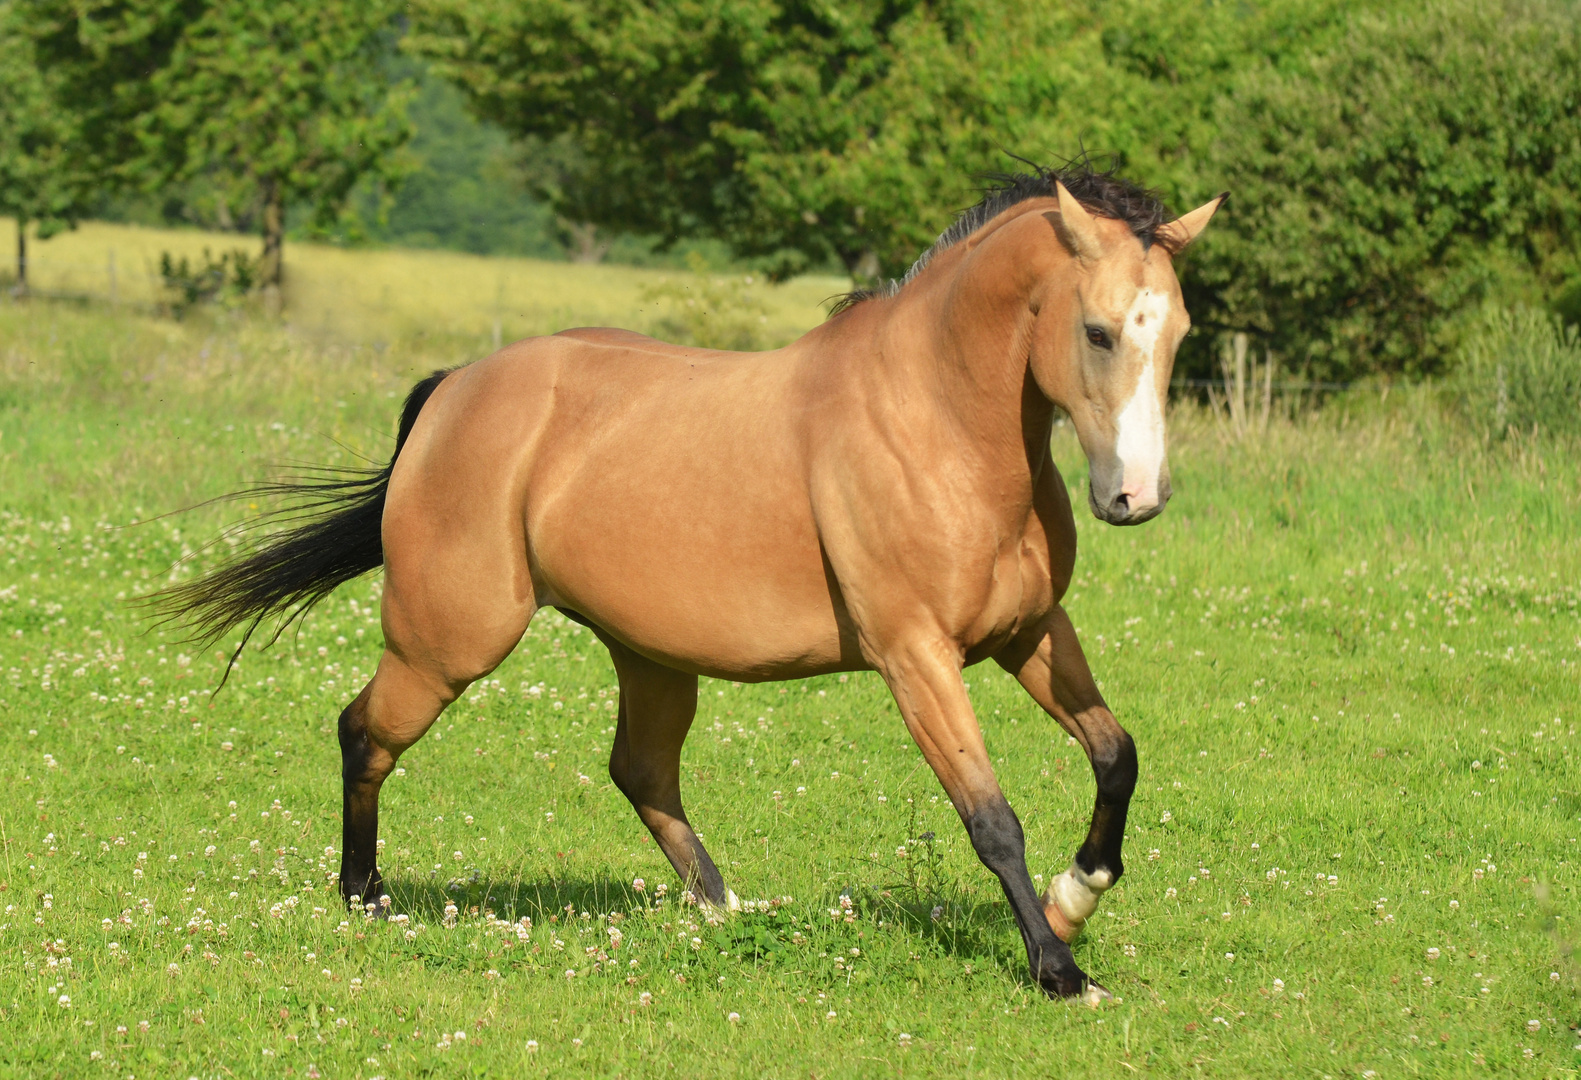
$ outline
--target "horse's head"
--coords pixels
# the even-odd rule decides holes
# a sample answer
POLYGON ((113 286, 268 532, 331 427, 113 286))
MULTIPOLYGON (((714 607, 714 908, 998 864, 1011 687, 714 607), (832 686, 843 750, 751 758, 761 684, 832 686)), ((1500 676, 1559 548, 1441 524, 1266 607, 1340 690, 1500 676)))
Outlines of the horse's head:
POLYGON ((1172 261, 1207 225, 1224 196, 1156 229, 1152 243, 1144 245, 1127 223, 1089 213, 1062 185, 1057 185, 1059 208, 1044 215, 1071 258, 1041 302, 1032 358, 1033 375, 1043 392, 1070 416, 1090 466, 1089 503, 1095 516, 1114 525, 1139 524, 1157 515, 1171 496, 1164 421, 1165 400, 1176 351, 1190 324, 1172 261))

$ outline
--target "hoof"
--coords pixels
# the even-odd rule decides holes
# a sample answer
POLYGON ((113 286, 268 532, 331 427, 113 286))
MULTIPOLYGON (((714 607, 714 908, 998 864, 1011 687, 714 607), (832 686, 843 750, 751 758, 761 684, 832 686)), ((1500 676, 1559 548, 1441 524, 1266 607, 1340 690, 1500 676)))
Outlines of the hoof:
POLYGON ((349 911, 363 914, 373 918, 386 919, 394 912, 392 899, 385 890, 382 877, 376 874, 370 884, 366 895, 355 893, 342 893, 342 899, 349 911))
POLYGON ((699 906, 706 910, 717 913, 729 914, 740 913, 743 909, 740 899, 731 889, 727 888, 723 900, 717 904, 704 898, 699 901, 699 906))
POLYGON ((1113 1000, 1112 994, 1094 982, 1089 981, 1081 996, 1082 1002, 1090 1007, 1097 1008, 1107 1001, 1113 1000))
POLYGON ((1066 915, 1057 902, 1046 903, 1044 909, 1046 918, 1055 934, 1060 940, 1068 944, 1072 943, 1080 934, 1085 922, 1073 923, 1066 915))
POLYGON ((1068 962, 1057 966, 1052 964, 1039 971, 1034 969, 1034 976, 1041 987, 1049 997, 1062 1000, 1085 999, 1088 990, 1096 985, 1081 969, 1068 962))

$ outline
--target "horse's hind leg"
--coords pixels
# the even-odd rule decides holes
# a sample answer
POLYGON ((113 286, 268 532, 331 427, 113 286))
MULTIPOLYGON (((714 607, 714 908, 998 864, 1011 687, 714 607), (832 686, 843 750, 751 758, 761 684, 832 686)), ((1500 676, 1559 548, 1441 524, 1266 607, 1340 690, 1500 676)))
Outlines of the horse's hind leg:
POLYGON ((442 683, 438 685, 387 651, 373 679, 342 713, 339 722, 339 740, 342 753, 343 806, 343 834, 340 890, 347 903, 378 904, 384 896, 384 885, 377 863, 378 803, 380 789, 402 752, 421 738, 448 703, 460 692, 442 683))
POLYGON ((382 606, 386 648, 372 681, 341 715, 339 733, 343 764, 343 843, 341 890, 348 903, 355 895, 365 905, 383 900, 383 882, 377 866, 378 795, 400 755, 424 735, 444 709, 473 682, 495 669, 517 644, 533 612, 531 604, 498 587, 499 580, 511 581, 511 566, 492 571, 484 558, 463 567, 444 550, 429 550, 422 559, 405 559, 389 564, 382 606))
POLYGON ((669 669, 635 653, 606 637, 620 683, 619 713, 610 762, 610 776, 631 803, 688 889, 704 903, 733 909, 739 906, 734 893, 726 888, 719 871, 688 821, 680 796, 680 758, 682 747, 696 713, 698 677, 669 669))
POLYGON ((1067 614, 1057 607, 1039 629, 1014 641, 995 659, 1016 677, 1030 695, 1080 743, 1088 755, 1096 780, 1096 799, 1089 832, 1070 867, 1052 880, 1044 897, 1046 917, 1061 940, 1072 941, 1095 910, 1100 897, 1123 873, 1121 851, 1128 808, 1138 775, 1138 763, 1134 743, 1109 710, 1097 688, 1067 614))

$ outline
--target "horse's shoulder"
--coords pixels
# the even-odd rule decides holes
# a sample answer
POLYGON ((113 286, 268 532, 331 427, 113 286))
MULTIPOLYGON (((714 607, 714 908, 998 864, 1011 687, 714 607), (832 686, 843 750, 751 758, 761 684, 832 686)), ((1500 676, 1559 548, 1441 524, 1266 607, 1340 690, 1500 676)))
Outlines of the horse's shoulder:
POLYGON ((1047 569, 1056 602, 1063 594, 1073 573, 1077 543, 1076 527, 1070 495, 1062 475, 1050 456, 1036 473, 1033 488, 1033 511, 1028 524, 1029 540, 1046 551, 1047 569))

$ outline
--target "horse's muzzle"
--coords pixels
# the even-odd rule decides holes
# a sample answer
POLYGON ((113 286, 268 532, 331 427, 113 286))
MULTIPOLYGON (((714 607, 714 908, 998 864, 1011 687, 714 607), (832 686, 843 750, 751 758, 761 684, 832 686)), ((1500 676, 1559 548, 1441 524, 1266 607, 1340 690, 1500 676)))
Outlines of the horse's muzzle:
POLYGON ((1172 493, 1168 479, 1160 478, 1156 501, 1144 504, 1135 502, 1123 492, 1118 492, 1102 500, 1089 484, 1089 505, 1095 517, 1112 525, 1138 525, 1150 520, 1162 512, 1172 493))

